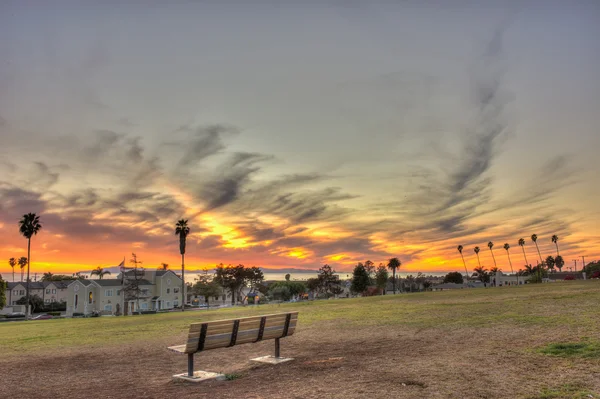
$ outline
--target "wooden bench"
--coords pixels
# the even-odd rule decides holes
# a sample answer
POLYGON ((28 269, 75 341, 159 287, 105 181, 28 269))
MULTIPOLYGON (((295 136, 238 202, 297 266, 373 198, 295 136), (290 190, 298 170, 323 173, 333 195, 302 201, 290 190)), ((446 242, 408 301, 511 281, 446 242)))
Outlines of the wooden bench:
POLYGON ((180 374, 173 377, 194 381, 198 381, 218 377, 218 374, 200 371, 194 372, 194 354, 198 352, 244 344, 258 342, 271 339, 275 339, 275 356, 266 356, 251 360, 275 364, 293 359, 280 357, 280 338, 293 335, 298 319, 298 312, 283 313, 234 319, 213 321, 191 324, 189 329, 187 343, 183 345, 173 346, 167 349, 182 354, 188 354, 188 374, 180 374))

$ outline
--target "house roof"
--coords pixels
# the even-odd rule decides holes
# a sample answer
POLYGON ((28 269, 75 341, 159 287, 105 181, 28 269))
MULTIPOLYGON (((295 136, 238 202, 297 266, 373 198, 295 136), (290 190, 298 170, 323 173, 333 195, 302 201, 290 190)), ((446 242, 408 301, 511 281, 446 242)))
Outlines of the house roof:
MULTIPOLYGON (((7 285, 8 289, 12 289, 20 285, 25 288, 26 288, 27 283, 25 282, 8 282, 7 285)), ((30 282, 30 289, 42 289, 45 287, 44 286, 42 282, 30 282)))
MULTIPOLYGON (((121 286, 123 283, 121 279, 96 279, 98 280, 93 280, 93 282, 99 285, 104 287, 117 286, 121 286)), ((151 282, 145 279, 142 279, 138 280, 139 285, 153 285, 151 282)))

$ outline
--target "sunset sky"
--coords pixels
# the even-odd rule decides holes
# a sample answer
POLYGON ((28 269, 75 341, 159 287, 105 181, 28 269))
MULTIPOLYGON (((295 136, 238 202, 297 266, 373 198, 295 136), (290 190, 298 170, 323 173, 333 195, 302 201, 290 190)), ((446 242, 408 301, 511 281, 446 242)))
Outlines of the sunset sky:
POLYGON ((600 142, 600 1, 481 2, 457 1, 405 2, 394 5, 362 2, 333 2, 329 5, 205 2, 154 2, 80 1, 66 2, 0 1, 0 272, 7 276, 9 257, 26 256, 27 241, 19 236, 17 222, 24 212, 38 212, 43 228, 32 244, 32 272, 65 272, 115 265, 134 251, 148 268, 164 262, 179 268, 179 245, 173 229, 178 218, 188 219, 191 229, 185 262, 191 270, 228 262, 262 267, 316 269, 326 262, 342 272, 367 259, 378 263, 394 256, 402 260, 404 271, 464 270, 456 246, 462 243, 469 270, 476 266, 473 246, 480 246, 483 265, 494 266, 486 243, 493 240, 499 268, 510 272, 503 244, 508 241, 516 270, 525 264, 517 240, 525 236, 528 260, 534 264, 538 255, 529 237, 536 232, 543 257, 557 254, 550 235, 558 234, 561 253, 569 266, 583 255, 589 260, 600 258, 600 179, 598 161, 600 142))

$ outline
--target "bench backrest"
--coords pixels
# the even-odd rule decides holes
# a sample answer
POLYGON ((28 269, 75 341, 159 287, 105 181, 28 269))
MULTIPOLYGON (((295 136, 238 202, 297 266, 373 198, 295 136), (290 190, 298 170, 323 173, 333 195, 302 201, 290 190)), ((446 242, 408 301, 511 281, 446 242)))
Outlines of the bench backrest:
POLYGON ((298 312, 285 313, 226 320, 213 321, 191 324, 188 335, 188 339, 186 343, 185 353, 193 353, 213 349, 261 341, 262 340, 274 339, 292 335, 296 327, 298 316, 298 312))

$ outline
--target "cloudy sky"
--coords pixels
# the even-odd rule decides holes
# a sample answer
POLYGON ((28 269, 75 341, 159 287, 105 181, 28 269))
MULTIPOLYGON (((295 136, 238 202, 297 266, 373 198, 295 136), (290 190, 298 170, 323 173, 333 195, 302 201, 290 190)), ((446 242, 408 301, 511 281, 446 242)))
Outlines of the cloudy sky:
MULTIPOLYGON (((0 7, 0 236, 0 271, 8 273, 7 258, 26 255, 26 240, 19 236, 17 222, 24 212, 39 213, 44 228, 33 241, 32 271, 69 271, 116 264, 134 252, 149 266, 180 263, 174 222, 185 217, 191 226, 186 262, 193 269, 223 263, 315 269, 326 262, 343 271, 359 261, 399 257, 408 271, 464 270, 455 247, 462 243, 470 270, 477 264, 472 247, 482 246, 482 264, 494 266, 486 243, 493 240, 499 268, 510 270, 502 244, 509 242, 516 270, 525 264, 517 240, 537 233, 543 257, 556 253, 549 237, 558 234, 561 253, 571 267, 575 257, 600 255, 600 189, 597 160, 600 137, 600 4, 595 1, 518 2, 454 0, 389 4, 346 2, 298 5, 293 2, 172 2, 65 2, 2 1, 0 7)), ((538 256, 529 238, 526 248, 530 263, 538 256)))

